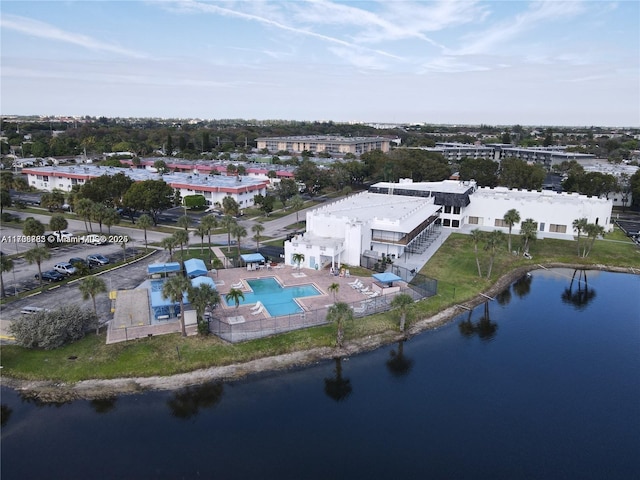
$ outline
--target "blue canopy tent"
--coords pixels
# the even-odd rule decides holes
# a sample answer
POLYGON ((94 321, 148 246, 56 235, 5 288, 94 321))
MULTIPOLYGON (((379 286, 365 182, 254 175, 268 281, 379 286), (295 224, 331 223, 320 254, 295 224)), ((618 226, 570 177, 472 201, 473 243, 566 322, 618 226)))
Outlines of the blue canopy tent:
POLYGON ((175 272, 180 272, 181 268, 179 262, 172 262, 168 263, 164 263, 152 264, 148 266, 148 275, 161 274, 165 274, 175 272))
POLYGON ((216 289, 215 282, 211 278, 203 276, 199 276, 197 277, 196 277, 191 280, 191 284, 193 287, 197 287, 204 284, 211 286, 214 289, 216 289))
POLYGON ((402 279, 402 278, 390 272, 385 272, 381 273, 377 273, 372 275, 373 278, 378 282, 387 284, 391 286, 394 282, 403 280, 402 279))
POLYGON ((206 265, 203 260, 195 258, 184 261, 185 269, 188 277, 191 278, 202 276, 207 274, 207 270, 206 265))
POLYGON ((241 255, 241 258, 246 265, 248 270, 254 270, 254 264, 260 264, 265 262, 265 259, 263 255, 259 253, 254 253, 252 254, 245 254, 241 255))

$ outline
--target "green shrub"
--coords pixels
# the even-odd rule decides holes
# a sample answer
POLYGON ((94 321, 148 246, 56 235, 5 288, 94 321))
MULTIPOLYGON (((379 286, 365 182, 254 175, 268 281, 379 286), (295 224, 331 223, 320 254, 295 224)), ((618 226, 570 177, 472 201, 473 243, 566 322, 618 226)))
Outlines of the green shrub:
POLYGON ((76 305, 68 305, 52 311, 44 311, 31 315, 12 323, 10 331, 18 344, 26 348, 39 348, 47 350, 55 349, 84 337, 86 330, 97 327, 98 321, 97 315, 91 309, 83 309, 76 305))

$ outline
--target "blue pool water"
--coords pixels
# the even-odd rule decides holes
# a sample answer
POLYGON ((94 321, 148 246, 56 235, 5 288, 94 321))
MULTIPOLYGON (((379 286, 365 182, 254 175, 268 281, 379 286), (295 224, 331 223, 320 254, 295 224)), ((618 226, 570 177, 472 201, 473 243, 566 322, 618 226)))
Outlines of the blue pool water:
POLYGON ((271 316, 279 316, 298 313, 304 311, 295 300, 295 298, 314 296, 322 294, 315 286, 310 284, 286 287, 282 287, 278 281, 274 278, 263 278, 259 279, 247 280, 252 292, 244 292, 244 300, 241 300, 240 305, 248 305, 255 304, 258 300, 263 304, 271 316))

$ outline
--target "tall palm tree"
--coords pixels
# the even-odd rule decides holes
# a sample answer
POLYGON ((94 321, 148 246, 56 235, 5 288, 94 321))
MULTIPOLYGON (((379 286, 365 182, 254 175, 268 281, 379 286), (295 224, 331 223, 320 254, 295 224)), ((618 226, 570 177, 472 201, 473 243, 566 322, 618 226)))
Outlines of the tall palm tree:
POLYGON ((474 250, 476 263, 479 277, 482 277, 481 269, 478 254, 478 245, 484 237, 484 233, 478 229, 471 230, 470 236, 474 246, 474 250))
POLYGON ((595 224, 587 224, 585 231, 590 242, 585 247, 583 254, 583 258, 587 257, 593 247, 598 236, 604 235, 604 229, 602 226, 595 224))
POLYGON ((202 223, 196 227, 193 232, 193 236, 198 237, 200 237, 201 241, 201 254, 203 254, 204 250, 204 238, 207 233, 208 229, 202 223))
POLYGON ((291 208, 295 210, 296 212, 296 224, 299 223, 299 211, 302 207, 305 204, 303 200, 298 194, 291 199, 290 204, 291 208))
POLYGON ((169 251, 170 257, 170 261, 173 261, 173 251, 177 245, 176 240, 173 236, 169 236, 171 237, 166 237, 161 241, 161 245, 164 249, 169 251))
POLYGON ((102 227, 104 222, 104 219, 106 215, 107 208, 104 204, 100 203, 94 203, 91 208, 91 218, 98 223, 100 233, 103 233, 102 227))
POLYGON ((76 214, 80 216, 84 220, 85 226, 85 230, 93 232, 91 220, 91 214, 93 205, 93 201, 87 198, 81 198, 76 202, 75 209, 76 214), (89 221, 88 227, 87 225, 87 221, 89 221))
POLYGON ((406 317, 408 310, 409 306, 414 303, 413 299, 410 295, 405 293, 400 294, 395 296, 391 302, 392 308, 397 308, 400 313, 400 322, 399 327, 401 332, 404 332, 405 326, 406 317))
POLYGON ((147 229, 153 226, 153 219, 147 214, 142 214, 138 219, 138 226, 143 229, 144 233, 145 249, 145 253, 148 247, 147 236, 147 229))
POLYGON ((251 229, 254 233, 255 234, 253 238, 256 240, 256 251, 259 251, 259 247, 261 236, 260 234, 265 230, 265 228, 262 224, 256 223, 251 228, 251 229))
POLYGON ((188 238, 189 240, 188 234, 186 230, 178 230, 172 235, 175 240, 176 244, 180 247, 181 255, 181 261, 184 261, 184 257, 183 246, 188 244, 188 238))
POLYGON ((111 227, 120 223, 120 216, 118 212, 115 208, 107 208, 104 215, 103 222, 107 226, 109 236, 111 233, 111 227))
POLYGON ((508 226, 508 251, 510 252, 512 251, 511 246, 511 235, 513 226, 520 221, 520 216, 519 212, 515 209, 509 209, 505 214, 503 218, 504 223, 508 226))
POLYGON ((340 286, 339 284, 334 282, 330 286, 329 284, 328 290, 333 293, 334 301, 335 303, 336 299, 337 293, 339 290, 340 286))
POLYGON ((578 256, 580 256, 580 239, 582 232, 584 232, 588 223, 588 222, 587 218, 578 218, 580 219, 575 219, 572 224, 573 229, 576 230, 577 234, 577 246, 578 256))
POLYGON ((30 264, 36 263, 38 269, 40 286, 42 286, 42 276, 41 265, 43 261, 51 258, 51 254, 46 247, 38 246, 24 252, 24 256, 25 260, 30 264))
POLYGON ((190 282, 182 275, 171 277, 171 278, 164 283, 162 289, 162 296, 175 303, 179 303, 180 307, 180 320, 182 335, 184 338, 186 335, 186 328, 184 314, 184 293, 190 289, 190 282))
POLYGON ((0 284, 1 298, 5 298, 6 296, 3 278, 4 273, 12 270, 14 265, 12 259, 6 255, 0 255, 0 284))
POLYGON ((327 320, 336 324, 336 345, 339 349, 343 347, 344 337, 344 328, 346 322, 353 320, 353 312, 347 303, 339 302, 329 307, 327 314, 327 320))
POLYGON ((212 230, 218 227, 218 222, 215 216, 211 215, 205 215, 201 220, 201 226, 205 227, 208 238, 209 249, 209 258, 211 262, 211 258, 212 252, 210 247, 211 245, 211 238, 212 230))
POLYGON ((534 219, 528 218, 522 222, 521 226, 521 230, 520 234, 523 240, 523 253, 528 253, 529 249, 530 243, 537 238, 537 233, 538 223, 534 219))
POLYGON ((204 322, 204 315, 207 308, 214 308, 220 302, 220 296, 216 289, 206 284, 202 284, 196 287, 189 289, 188 294, 189 302, 193 305, 196 310, 198 324, 199 328, 198 329, 199 333, 207 334, 209 329, 203 328, 207 325, 204 322))
POLYGON ((237 223, 235 219, 230 215, 225 215, 222 219, 222 224, 223 226, 227 232, 228 236, 228 246, 227 251, 230 252, 231 233, 234 226, 237 223))
POLYGON ((304 262, 305 258, 305 255, 301 253, 297 252, 292 255, 292 261, 298 265, 298 270, 302 269, 301 268, 301 263, 304 262))
MULTIPOLYGON (((106 292, 106 285, 103 279, 100 278, 93 275, 85 277, 79 284, 78 287, 82 294, 84 300, 91 298, 93 303, 94 312, 97 316, 96 296, 97 294, 106 292)), ((98 333, 98 326, 96 333, 98 333)))
POLYGON ((488 270, 487 279, 490 278, 491 273, 496 254, 499 248, 503 241, 504 233, 498 230, 494 230, 486 236, 486 241, 485 250, 488 250, 490 254, 490 261, 488 270))
POLYGON ((68 222, 64 216, 64 215, 57 213, 52 215, 49 221, 49 228, 54 231, 56 231, 60 234, 61 231, 67 229, 68 225, 68 222))
POLYGON ((225 296, 225 301, 226 299, 227 303, 234 302, 236 306, 237 309, 240 305, 240 301, 245 299, 243 292, 239 289, 232 288, 225 296))
POLYGON ((232 232, 234 236, 237 240, 237 247, 238 257, 240 257, 241 253, 241 239, 247 236, 247 232, 245 228, 241 225, 239 224, 235 224, 235 225, 232 232))
POLYGON ((192 223, 192 218, 185 214, 184 216, 179 217, 176 223, 178 227, 182 228, 186 231, 188 232, 188 230, 192 223))

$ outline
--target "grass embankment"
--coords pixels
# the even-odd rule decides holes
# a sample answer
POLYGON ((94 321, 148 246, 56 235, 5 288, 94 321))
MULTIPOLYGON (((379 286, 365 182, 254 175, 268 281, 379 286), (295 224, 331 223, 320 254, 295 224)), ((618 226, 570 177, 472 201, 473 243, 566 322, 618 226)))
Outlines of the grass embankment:
MULTIPOLYGON (((177 335, 156 336, 114 345, 105 345, 104 335, 90 335, 77 343, 52 351, 27 350, 17 346, 2 346, 3 373, 8 376, 25 379, 71 382, 93 378, 113 378, 175 374, 207 367, 240 363, 259 358, 319 347, 334 346, 335 326, 327 325, 231 345, 213 336, 183 338, 177 335)), ((409 323, 431 316, 447 307, 467 301, 488 290, 501 276, 521 267, 535 268, 539 264, 552 264, 559 263, 588 266, 599 265, 640 268, 640 250, 622 235, 615 233, 604 240, 598 240, 587 258, 578 258, 576 242, 548 239, 536 241, 530 249, 533 259, 529 260, 506 253, 506 249, 496 255, 491 277, 487 280, 488 254, 480 250, 480 259, 484 277, 478 277, 473 247, 468 236, 457 234, 451 235, 420 273, 438 280, 438 295, 413 304, 408 317, 409 323)), ((359 319, 346 326, 346 342, 373 335, 397 333, 398 315, 394 311, 359 319)), ((514 244, 519 241, 514 235, 514 244)))

